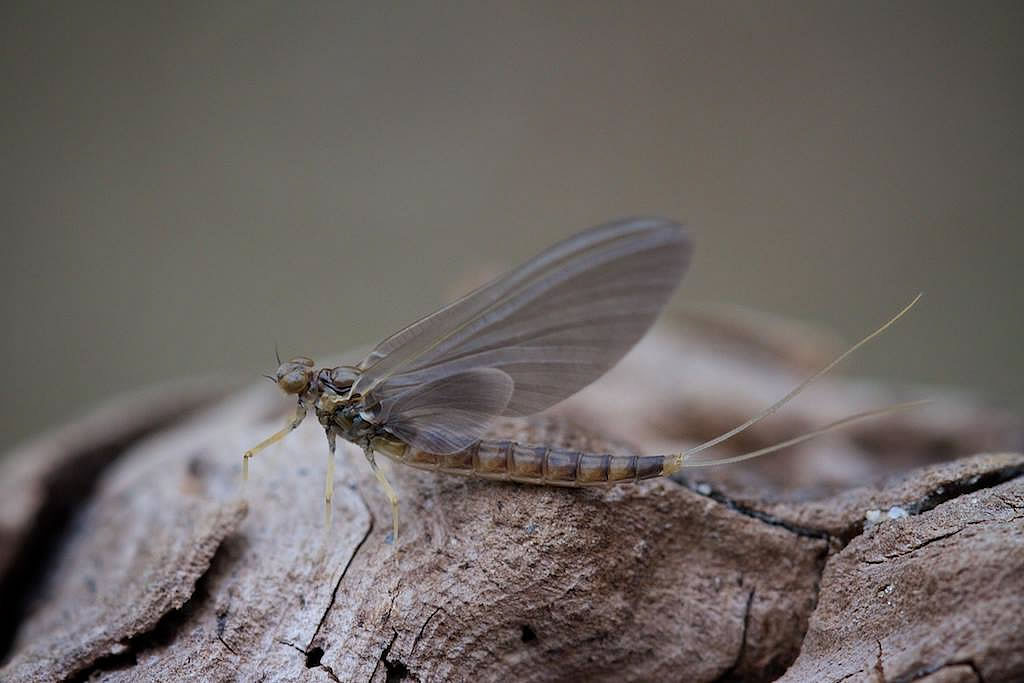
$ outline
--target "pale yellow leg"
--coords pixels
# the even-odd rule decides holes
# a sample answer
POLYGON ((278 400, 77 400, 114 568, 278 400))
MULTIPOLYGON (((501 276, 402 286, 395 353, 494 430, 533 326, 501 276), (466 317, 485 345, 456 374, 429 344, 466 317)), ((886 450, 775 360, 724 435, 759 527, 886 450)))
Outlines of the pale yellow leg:
POLYGON ((294 416, 290 418, 284 428, 265 439, 255 446, 244 453, 243 458, 243 469, 242 467, 243 480, 248 480, 248 463, 249 459, 259 452, 282 439, 301 424, 306 415, 307 411, 306 407, 300 403, 294 416))
POLYGON ((370 465, 372 470, 390 502, 392 510, 393 532, 393 543, 395 548, 397 548, 398 540, 399 520, 398 497, 396 493, 375 461, 373 452, 368 449, 364 449, 364 453, 370 465))
POLYGON ((327 436, 329 447, 325 485, 325 526, 330 527, 333 515, 333 507, 332 503, 334 486, 335 472, 336 434, 332 429, 327 431, 327 436))

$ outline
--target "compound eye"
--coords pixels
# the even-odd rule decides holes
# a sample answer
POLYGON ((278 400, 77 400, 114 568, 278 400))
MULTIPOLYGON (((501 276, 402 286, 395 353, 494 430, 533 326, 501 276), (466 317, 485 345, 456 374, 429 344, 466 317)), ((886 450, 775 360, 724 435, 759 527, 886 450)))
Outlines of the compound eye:
POLYGON ((309 386, 312 380, 313 370, 304 363, 289 361, 281 365, 277 370, 275 374, 277 383, 282 390, 289 394, 299 394, 304 392, 309 386))
POLYGON ((297 369, 287 373, 278 379, 277 383, 286 393, 293 394, 298 394, 304 392, 309 385, 310 380, 308 371, 303 371, 297 369))

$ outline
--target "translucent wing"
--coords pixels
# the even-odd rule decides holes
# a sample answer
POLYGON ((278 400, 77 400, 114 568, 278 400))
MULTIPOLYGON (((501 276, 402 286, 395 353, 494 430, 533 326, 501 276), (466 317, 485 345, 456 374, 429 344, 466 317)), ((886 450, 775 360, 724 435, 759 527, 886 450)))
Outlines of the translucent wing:
MULTIPOLYGON (((636 218, 617 221, 587 230, 555 246, 498 279, 391 336, 375 348, 360 365, 362 372, 352 391, 365 396, 368 406, 378 402, 391 421, 402 417, 395 405, 401 395, 408 406, 415 396, 419 406, 427 406, 432 383, 479 368, 499 369, 514 382, 511 397, 498 414, 521 416, 538 412, 564 399, 600 377, 643 336, 662 309, 684 273, 692 251, 691 240, 680 225, 663 219, 636 218)), ((446 422, 444 411, 435 411, 430 420, 454 433, 462 428, 446 422)))
POLYGON ((512 379, 500 370, 489 368, 478 368, 437 379, 423 386, 404 392, 391 401, 380 419, 389 431, 414 447, 431 453, 446 454, 462 450, 481 437, 493 418, 504 410, 512 396, 514 385, 512 379))

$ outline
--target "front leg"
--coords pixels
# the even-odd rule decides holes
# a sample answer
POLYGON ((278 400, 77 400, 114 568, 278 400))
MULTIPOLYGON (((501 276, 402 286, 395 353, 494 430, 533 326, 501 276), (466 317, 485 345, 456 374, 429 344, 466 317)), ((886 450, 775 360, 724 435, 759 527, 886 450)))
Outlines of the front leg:
POLYGON ((393 543, 395 548, 397 548, 398 539, 399 521, 398 496, 375 461, 373 450, 368 446, 364 446, 364 454, 368 461, 372 470, 390 502, 392 510, 393 532, 393 543))
POLYGON ((267 447, 281 440, 288 434, 299 426, 307 414, 307 408, 300 399, 295 416, 289 419, 284 428, 275 433, 244 453, 243 458, 243 480, 248 480, 248 462, 250 458, 267 447))

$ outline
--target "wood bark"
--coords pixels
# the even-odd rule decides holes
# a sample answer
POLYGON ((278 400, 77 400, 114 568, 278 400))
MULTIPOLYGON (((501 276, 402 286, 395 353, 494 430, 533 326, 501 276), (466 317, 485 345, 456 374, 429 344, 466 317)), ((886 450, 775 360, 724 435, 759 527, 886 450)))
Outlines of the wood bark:
MULTIPOLYGON (((853 412, 924 395, 938 399, 923 409, 860 424, 786 453, 731 467, 684 472, 674 479, 604 490, 560 489, 470 480, 393 467, 389 475, 401 498, 401 537, 396 551, 390 535, 390 509, 357 449, 341 448, 332 521, 325 526, 322 494, 326 443, 317 425, 308 424, 252 462, 252 481, 240 483, 240 453, 278 427, 289 406, 268 384, 221 396, 212 384, 173 387, 124 398, 13 453, 0 464, 0 566, 7 638, 2 680, 645 680, 1007 681, 1024 679, 1024 461, 1020 422, 958 393, 839 378, 824 381, 784 411, 729 444, 735 450, 756 448, 853 412)), ((653 333, 610 374, 548 415, 494 425, 495 436, 623 453, 676 451, 734 426, 782 394, 830 351, 825 335, 810 345, 784 321, 719 317, 653 333)))

